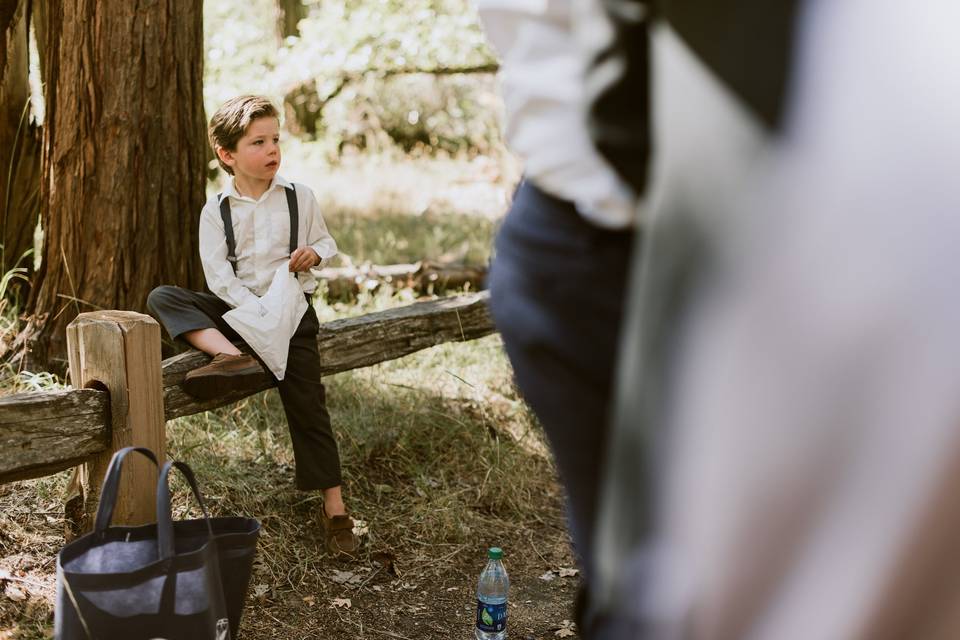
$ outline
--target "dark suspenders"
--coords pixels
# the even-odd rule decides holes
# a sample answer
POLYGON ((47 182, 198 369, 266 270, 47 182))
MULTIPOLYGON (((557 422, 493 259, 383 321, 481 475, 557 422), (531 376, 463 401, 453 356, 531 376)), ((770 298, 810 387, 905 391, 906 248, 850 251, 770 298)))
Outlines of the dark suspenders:
MULTIPOLYGON (((220 200, 220 210, 227 246, 227 259, 231 264, 236 275, 237 268, 236 244, 232 222, 231 209, 228 195, 220 200)), ((291 187, 285 187, 285 191, 290 218, 290 254, 297 250, 299 217, 298 206, 295 189, 291 187)), ((218 200, 223 195, 218 194, 218 200)))

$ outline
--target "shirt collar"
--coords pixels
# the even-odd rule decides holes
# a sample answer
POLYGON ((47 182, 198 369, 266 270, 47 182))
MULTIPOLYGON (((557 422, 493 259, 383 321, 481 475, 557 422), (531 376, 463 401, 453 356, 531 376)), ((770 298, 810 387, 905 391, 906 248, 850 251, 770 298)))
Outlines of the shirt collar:
MULTIPOLYGON (((229 176, 227 183, 219 198, 218 203, 222 202, 224 198, 231 197, 250 200, 251 198, 241 195, 236 189, 234 176, 229 176)), ((277 173, 272 180, 270 185, 261 199, 277 188, 292 188, 292 183, 277 173)))

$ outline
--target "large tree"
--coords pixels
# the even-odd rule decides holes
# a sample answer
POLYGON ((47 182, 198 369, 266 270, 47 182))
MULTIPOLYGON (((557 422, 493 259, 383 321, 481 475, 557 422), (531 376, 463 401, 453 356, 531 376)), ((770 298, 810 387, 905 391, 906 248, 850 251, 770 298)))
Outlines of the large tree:
POLYGON ((29 0, 8 0, 0 4, 0 276, 16 266, 29 266, 33 261, 18 262, 32 246, 39 208, 40 140, 38 127, 31 121, 28 106, 30 94, 28 75, 29 66, 28 45, 29 0))
POLYGON ((41 220, 44 233, 42 260, 29 305, 30 321, 17 340, 26 368, 62 371, 66 349, 65 327, 78 312, 101 308, 143 310, 149 290, 162 282, 197 288, 203 285, 196 238, 199 213, 205 198, 205 127, 202 97, 202 2, 198 0, 158 0, 148 3, 132 3, 127 0, 65 0, 43 3, 37 17, 40 36, 46 108, 41 185, 41 220))
POLYGON ((302 0, 277 0, 277 26, 278 36, 282 45, 285 39, 290 36, 300 37, 299 22, 308 15, 308 11, 302 0))

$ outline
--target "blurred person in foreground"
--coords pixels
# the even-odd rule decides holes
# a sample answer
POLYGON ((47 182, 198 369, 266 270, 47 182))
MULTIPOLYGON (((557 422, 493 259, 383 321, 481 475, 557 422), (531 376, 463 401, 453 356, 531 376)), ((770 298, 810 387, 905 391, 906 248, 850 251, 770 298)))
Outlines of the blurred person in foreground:
MULTIPOLYGON (((584 581, 590 581, 593 524, 607 430, 614 361, 637 211, 637 192, 620 179, 591 145, 582 106, 587 59, 577 40, 572 0, 480 0, 476 3, 488 38, 502 57, 501 86, 506 108, 505 140, 524 162, 524 177, 496 240, 496 252, 489 279, 492 313, 514 370, 518 388, 544 427, 567 498, 570 531, 584 581)), ((632 107, 646 113, 644 94, 633 94, 632 107)), ((634 153, 646 160, 646 140, 638 140, 634 153)))
POLYGON ((960 20, 960 6, 950 0, 933 0, 906 11, 892 0, 726 1, 662 1, 651 37, 657 185, 662 189, 631 293, 608 469, 597 535, 593 601, 602 611, 632 617, 644 632, 621 637, 786 640, 960 637, 960 501, 960 181, 960 48, 952 29, 960 20))

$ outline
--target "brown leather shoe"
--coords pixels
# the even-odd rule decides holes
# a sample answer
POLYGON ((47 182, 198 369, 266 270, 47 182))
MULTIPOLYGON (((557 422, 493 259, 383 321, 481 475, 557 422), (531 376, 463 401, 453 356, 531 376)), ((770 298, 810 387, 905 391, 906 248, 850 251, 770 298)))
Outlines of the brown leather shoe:
POLYGON ((218 353, 209 364, 189 372, 186 376, 182 386, 187 393, 199 399, 209 399, 224 395, 229 392, 239 389, 248 388, 264 377, 265 373, 258 361, 248 354, 231 355, 223 353, 218 353))
POLYGON ((335 556, 355 558, 359 548, 359 539, 353 534, 354 522, 350 515, 339 515, 331 517, 327 516, 325 510, 321 512, 324 529, 326 550, 335 556))

